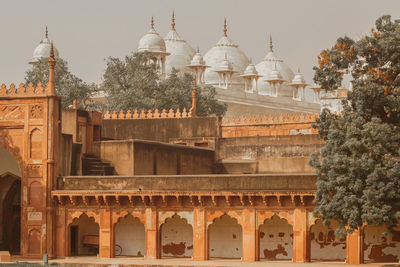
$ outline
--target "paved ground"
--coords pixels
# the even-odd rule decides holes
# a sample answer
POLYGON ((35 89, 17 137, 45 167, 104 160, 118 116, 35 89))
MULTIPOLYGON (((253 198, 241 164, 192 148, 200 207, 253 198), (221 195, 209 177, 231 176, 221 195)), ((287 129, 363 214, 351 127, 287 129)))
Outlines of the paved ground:
MULTIPOLYGON (((288 261, 263 261, 248 263, 235 260, 220 260, 198 261, 194 261, 190 259, 166 259, 150 260, 134 258, 120 258, 108 259, 93 257, 69 257, 64 259, 57 259, 48 261, 50 264, 73 265, 98 266, 96 267, 105 266, 109 266, 113 267, 122 266, 152 266, 156 267, 169 266, 178 266, 211 267, 233 267, 237 266, 246 267, 288 267, 292 266, 307 267, 315 267, 319 266, 326 267, 350 267, 361 266, 359 265, 350 265, 340 262, 327 262, 297 263, 296 264, 288 261)), ((400 267, 400 264, 393 263, 393 264, 373 264, 367 264, 362 266, 373 267, 383 266, 388 267, 400 267)), ((23 260, 13 259, 17 261, 27 261, 23 260)), ((29 261, 33 263, 35 262, 42 263, 37 261, 29 261)))

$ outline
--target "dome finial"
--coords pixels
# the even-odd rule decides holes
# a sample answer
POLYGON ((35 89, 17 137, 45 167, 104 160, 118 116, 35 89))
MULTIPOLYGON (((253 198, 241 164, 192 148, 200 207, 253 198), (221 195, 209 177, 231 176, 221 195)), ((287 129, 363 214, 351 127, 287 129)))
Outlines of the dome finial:
POLYGON ((172 30, 176 31, 175 30, 175 19, 174 10, 172 13, 172 21, 171 26, 172 30))
POLYGON ((224 18, 224 36, 227 37, 227 25, 226 18, 224 18))
POLYGON ((300 67, 298 67, 298 73, 300 73, 300 67))
POLYGON ((197 49, 197 53, 200 53, 199 48, 198 46, 197 49))
POLYGON ((154 19, 152 15, 151 20, 151 29, 154 29, 154 19))
POLYGON ((46 25, 45 32, 45 37, 47 40, 48 36, 48 28, 46 25))
POLYGON ((273 46, 272 35, 270 35, 270 41, 269 46, 270 52, 273 52, 273 46))

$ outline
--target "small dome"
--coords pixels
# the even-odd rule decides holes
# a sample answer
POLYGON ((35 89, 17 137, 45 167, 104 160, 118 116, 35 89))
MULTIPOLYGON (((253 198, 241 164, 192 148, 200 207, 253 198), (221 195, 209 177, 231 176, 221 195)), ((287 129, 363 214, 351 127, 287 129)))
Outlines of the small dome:
POLYGON ((275 65, 274 69, 267 75, 267 79, 264 80, 268 81, 284 81, 282 76, 280 72, 277 70, 276 65, 275 65))
POLYGON ((190 64, 191 60, 196 53, 196 52, 185 40, 181 39, 179 35, 175 29, 175 18, 173 12, 172 21, 172 28, 170 32, 166 36, 164 39, 166 47, 166 51, 171 54, 166 58, 165 67, 166 65, 166 73, 170 73, 174 67, 177 71, 189 71, 189 69, 185 67, 190 64))
POLYGON ((213 47, 205 54, 204 59, 207 65, 212 67, 205 70, 205 82, 211 84, 219 84, 219 77, 215 70, 219 68, 221 63, 225 60, 225 55, 231 66, 233 71, 236 72, 232 77, 232 83, 240 84, 244 83, 243 79, 238 75, 243 73, 250 62, 246 55, 242 50, 238 48, 238 45, 234 44, 227 35, 226 21, 225 19, 224 30, 224 36, 219 40, 217 44, 213 47))
POLYGON ((139 42, 138 49, 139 52, 145 52, 143 51, 154 52, 166 52, 166 48, 164 40, 155 30, 154 27, 154 22, 152 17, 152 19, 151 28, 148 33, 141 38, 139 42))
POLYGON ((227 58, 226 54, 225 53, 225 57, 223 61, 214 68, 214 71, 222 71, 233 72, 233 68, 232 65, 227 58))
POLYGON ((275 68, 280 74, 283 80, 285 81, 280 89, 279 88, 280 95, 291 96, 292 89, 286 84, 294 79, 294 74, 292 70, 285 64, 283 60, 277 57, 273 51, 272 40, 271 38, 270 43, 270 50, 262 61, 256 65, 257 73, 263 77, 259 81, 258 87, 260 92, 267 92, 270 90, 270 86, 267 81, 271 73, 275 68))
POLYGON ((205 62, 202 55, 200 53, 198 49, 197 52, 194 56, 190 63, 191 66, 201 66, 205 65, 205 62))
MULTIPOLYGON (((31 62, 29 63, 34 63, 43 58, 49 58, 50 54, 51 41, 48 38, 48 33, 47 28, 46 26, 46 31, 45 38, 41 40, 40 44, 36 47, 33 53, 33 58, 31 62)), ((54 56, 57 58, 59 57, 59 53, 56 47, 53 45, 54 52, 54 56)))
POLYGON ((304 76, 300 71, 299 69, 298 71, 291 82, 290 85, 296 85, 305 86, 306 84, 306 80, 305 82, 304 76))
POLYGON ((250 61, 250 63, 246 68, 243 75, 241 76, 254 76, 258 75, 258 73, 254 65, 254 63, 253 65, 250 61))

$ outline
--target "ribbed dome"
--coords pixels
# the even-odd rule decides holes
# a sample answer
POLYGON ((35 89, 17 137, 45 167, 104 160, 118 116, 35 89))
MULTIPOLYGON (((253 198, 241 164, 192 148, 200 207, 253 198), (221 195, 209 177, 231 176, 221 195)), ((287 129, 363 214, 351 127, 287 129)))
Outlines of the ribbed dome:
POLYGON ((171 54, 166 57, 166 74, 171 73, 173 67, 179 71, 189 72, 189 70, 186 66, 190 64, 191 60, 196 53, 196 52, 185 40, 181 39, 179 35, 175 29, 175 19, 173 13, 172 20, 172 28, 170 32, 166 36, 164 39, 166 47, 166 51, 171 54))
POLYGON ((258 87, 260 92, 267 92, 270 90, 270 86, 266 80, 269 79, 269 76, 276 66, 276 69, 279 73, 284 81, 285 81, 282 86, 280 90, 280 94, 287 96, 291 96, 292 89, 286 84, 289 83, 293 80, 294 74, 292 70, 285 64, 283 60, 279 59, 274 53, 272 49, 272 40, 270 46, 270 50, 266 56, 261 62, 256 65, 257 73, 262 76, 259 80, 259 84, 258 87))
POLYGON ((164 40, 155 30, 154 27, 153 17, 152 19, 151 28, 148 33, 141 38, 139 42, 138 49, 139 52, 145 52, 143 51, 154 52, 166 52, 166 48, 164 40))
POLYGON ((200 54, 199 49, 194 56, 190 63, 191 66, 201 66, 205 65, 205 62, 202 55, 200 54))
POLYGON ((290 84, 290 85, 294 85, 305 86, 306 84, 306 80, 305 82, 304 75, 299 71, 301 70, 298 70, 290 84))
POLYGON ((243 84, 244 82, 242 78, 238 76, 243 73, 250 61, 249 60, 242 50, 238 48, 238 45, 234 44, 226 34, 226 22, 224 28, 224 36, 219 40, 217 44, 213 47, 204 55, 204 59, 207 65, 211 67, 205 70, 205 83, 216 84, 219 82, 219 76, 215 71, 219 67, 220 63, 224 61, 226 55, 227 59, 230 63, 233 69, 237 73, 233 74, 231 82, 243 84))
MULTIPOLYGON (((43 58, 49 58, 50 54, 50 51, 51 43, 48 37, 47 26, 46 28, 46 32, 45 37, 35 49, 33 53, 33 58, 31 62, 29 63, 34 63, 43 58)), ((53 45, 54 50, 54 54, 57 59, 59 57, 59 53, 56 47, 53 45)))

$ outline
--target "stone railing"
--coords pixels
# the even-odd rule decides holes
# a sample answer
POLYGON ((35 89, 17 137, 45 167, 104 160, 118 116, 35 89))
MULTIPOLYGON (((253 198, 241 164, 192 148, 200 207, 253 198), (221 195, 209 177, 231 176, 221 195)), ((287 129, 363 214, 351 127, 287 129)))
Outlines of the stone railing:
POLYGON ((315 122, 315 120, 319 115, 319 113, 298 113, 294 114, 290 114, 268 115, 248 116, 226 117, 222 118, 222 125, 224 126, 233 125, 231 126, 238 125, 244 125, 267 124, 276 124, 299 123, 311 123, 315 122))
POLYGON ((170 108, 168 112, 165 108, 161 112, 157 109, 144 111, 146 110, 142 110, 139 112, 138 110, 134 110, 133 113, 129 110, 125 111, 121 110, 118 112, 114 110, 111 114, 110 111, 106 111, 103 118, 106 119, 141 119, 164 118, 186 118, 191 117, 191 113, 186 111, 186 107, 181 112, 179 108, 175 111, 171 109, 170 108))
POLYGON ((28 87, 25 87, 24 83, 20 83, 18 88, 13 84, 12 83, 8 89, 7 89, 6 85, 2 84, 0 88, 0 97, 21 97, 32 96, 45 95, 50 93, 50 87, 48 86, 45 87, 40 83, 39 82, 35 88, 32 83, 28 83, 28 87))

